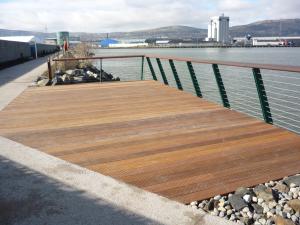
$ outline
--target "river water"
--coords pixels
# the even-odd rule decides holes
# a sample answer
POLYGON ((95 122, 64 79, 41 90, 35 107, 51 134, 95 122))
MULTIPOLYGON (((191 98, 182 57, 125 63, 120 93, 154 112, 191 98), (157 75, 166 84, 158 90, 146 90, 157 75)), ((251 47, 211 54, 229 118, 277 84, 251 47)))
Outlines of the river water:
MULTIPOLYGON (((300 48, 179 48, 158 48, 156 49, 99 49, 95 50, 95 55, 100 56, 143 54, 151 54, 167 56, 188 57, 198 59, 205 59, 251 63, 278 64, 285 65, 300 66, 300 48)), ((270 106, 273 120, 275 125, 287 128, 292 131, 300 133, 300 74, 296 73, 261 70, 270 106)), ((251 69, 230 67, 226 66, 219 66, 220 70, 228 97, 232 109, 243 112, 261 119, 263 118, 257 93, 256 88, 251 69)), ((134 59, 103 60, 103 69, 108 72, 112 73, 115 77, 119 77, 123 80, 141 80, 141 58, 132 58, 134 59)), ((217 103, 222 104, 218 89, 211 65, 193 64, 196 75, 204 98, 217 103)), ((189 92, 195 94, 194 88, 185 62, 174 62, 184 90, 189 92)), ((168 60, 162 60, 162 64, 169 82, 170 86, 177 87, 168 60)), ((145 61, 144 68, 143 79, 152 79, 148 65, 145 61)), ((162 83, 160 72, 155 60, 152 59, 152 63, 157 76, 162 83)), ((100 61, 95 61, 95 65, 99 65, 100 61)))

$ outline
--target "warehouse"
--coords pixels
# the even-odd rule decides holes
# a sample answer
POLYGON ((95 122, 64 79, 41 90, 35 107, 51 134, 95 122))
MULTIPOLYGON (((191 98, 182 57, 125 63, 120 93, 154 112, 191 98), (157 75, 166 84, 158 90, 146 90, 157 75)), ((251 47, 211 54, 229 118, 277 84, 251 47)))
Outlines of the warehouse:
POLYGON ((33 36, 10 36, 6 37, 0 37, 0 68, 8 66, 28 60, 33 58, 37 58, 38 56, 42 56, 53 53, 59 50, 58 46, 39 43, 37 43, 37 39, 33 36))

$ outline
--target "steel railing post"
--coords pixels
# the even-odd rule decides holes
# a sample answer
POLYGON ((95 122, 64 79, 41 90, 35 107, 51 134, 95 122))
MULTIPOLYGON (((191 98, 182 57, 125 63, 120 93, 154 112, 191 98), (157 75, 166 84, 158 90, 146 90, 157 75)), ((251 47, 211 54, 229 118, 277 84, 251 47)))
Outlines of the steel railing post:
POLYGON ((142 56, 142 60, 141 69, 141 80, 144 80, 144 56, 142 56))
POLYGON ((103 69, 102 66, 103 68, 102 63, 102 57, 100 60, 100 84, 102 81, 103 69))
POLYGON ((219 91, 223 104, 224 107, 229 108, 230 108, 230 105, 226 91, 221 75, 219 68, 217 64, 212 64, 213 71, 215 76, 219 91))
POLYGON ((177 86, 179 90, 183 90, 183 88, 178 74, 174 63, 172 59, 169 59, 169 63, 173 73, 175 81, 176 81, 177 86))
POLYGON ((188 69, 193 83, 195 91, 197 96, 202 98, 202 95, 198 81, 196 76, 195 73, 192 63, 189 61, 185 62, 187 63, 188 69))
POLYGON ((159 58, 156 58, 157 63, 162 77, 165 85, 168 85, 168 81, 165 73, 163 67, 159 58))
POLYGON ((53 76, 52 77, 52 72, 51 61, 49 57, 47 61, 48 71, 48 76, 49 80, 52 80, 53 76))
POLYGON ((153 68, 151 61, 149 57, 146 57, 147 62, 151 73, 152 74, 153 80, 157 81, 157 77, 153 68))
POLYGON ((273 124, 273 118, 272 120, 271 110, 269 105, 267 96, 264 85, 260 69, 258 68, 254 68, 252 69, 254 78, 256 85, 257 90, 259 99, 260 101, 263 117, 266 123, 273 124))

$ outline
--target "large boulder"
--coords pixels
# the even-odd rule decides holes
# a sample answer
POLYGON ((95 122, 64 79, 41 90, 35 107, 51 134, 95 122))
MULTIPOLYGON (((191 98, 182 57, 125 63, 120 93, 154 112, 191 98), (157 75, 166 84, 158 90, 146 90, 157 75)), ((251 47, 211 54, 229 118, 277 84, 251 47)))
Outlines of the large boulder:
POLYGON ((235 210, 239 211, 246 207, 248 207, 248 205, 243 199, 243 195, 239 194, 234 194, 228 198, 228 200, 231 205, 235 210))
POLYGON ((297 176, 292 176, 285 179, 282 181, 285 183, 289 186, 291 186, 291 184, 295 184, 295 185, 300 187, 300 175, 295 175, 297 176))
POLYGON ((275 220, 275 224, 278 225, 295 225, 292 221, 288 219, 284 219, 284 218, 280 216, 276 216, 275 220))
POLYGON ((257 186, 253 189, 253 190, 256 195, 258 198, 262 198, 263 200, 267 202, 272 201, 274 201, 275 200, 272 189, 268 187, 267 187, 264 185, 259 185, 257 186))
POLYGON ((49 79, 45 78, 46 79, 41 79, 35 83, 39 86, 47 86, 49 83, 49 79))
POLYGON ((298 199, 294 199, 287 202, 289 203, 287 203, 295 212, 299 212, 300 214, 300 200, 298 199))

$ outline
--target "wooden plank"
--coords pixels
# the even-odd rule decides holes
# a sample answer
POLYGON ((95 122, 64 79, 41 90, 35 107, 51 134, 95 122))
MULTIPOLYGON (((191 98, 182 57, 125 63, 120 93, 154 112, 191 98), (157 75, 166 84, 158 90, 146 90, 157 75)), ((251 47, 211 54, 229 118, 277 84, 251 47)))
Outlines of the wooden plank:
POLYGON ((182 92, 154 81, 140 81, 138 82, 120 82, 100 84, 89 84, 36 88, 29 88, 4 109, 0 113, 0 135, 38 149, 52 155, 87 168, 107 175, 147 190, 184 203, 234 191, 238 186, 250 186, 300 172, 300 137, 295 134, 234 111, 196 97, 186 92, 182 92))

